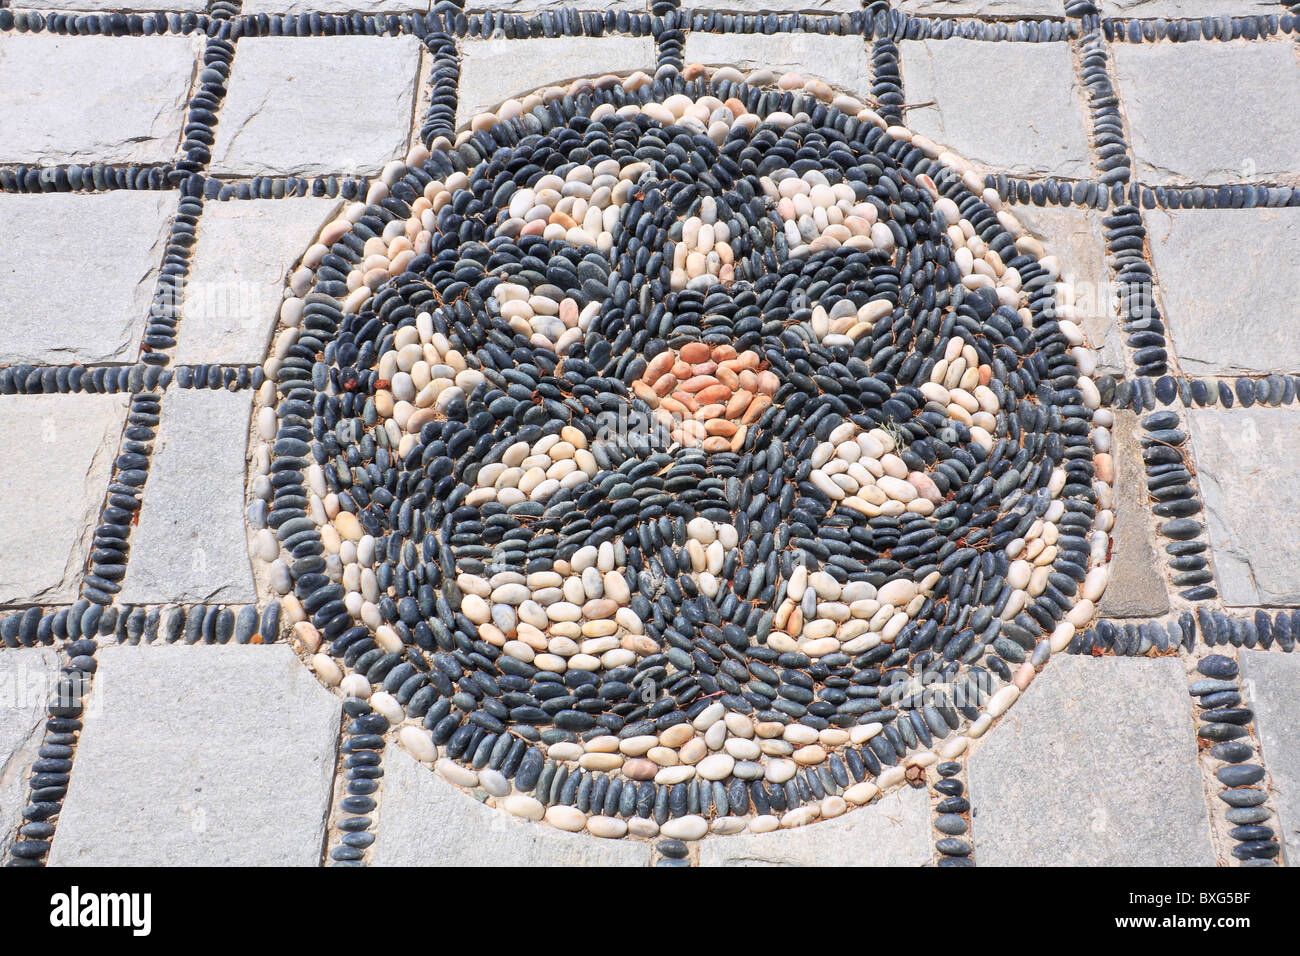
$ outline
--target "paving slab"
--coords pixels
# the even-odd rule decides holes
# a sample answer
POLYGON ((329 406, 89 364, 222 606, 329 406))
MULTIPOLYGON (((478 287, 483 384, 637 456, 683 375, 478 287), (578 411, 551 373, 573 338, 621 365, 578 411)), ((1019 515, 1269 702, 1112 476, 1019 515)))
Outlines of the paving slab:
POLYGON ((1294 303, 1300 299, 1300 272, 1289 265, 1300 260, 1300 208, 1260 209, 1176 210, 1148 210, 1144 214, 1160 295, 1172 335, 1174 350, 1183 371, 1190 374, 1220 374, 1300 372, 1300 338, 1293 333, 1294 303))
POLYGON ((48 34, 10 34, 0 38, 0 88, 7 92, 0 99, 0 163, 80 164, 107 163, 161 163, 171 160, 179 147, 185 109, 202 46, 200 37, 163 36, 147 37, 59 37, 48 34))
POLYGON ((186 282, 175 362, 180 363, 236 363, 259 364, 265 359, 283 298, 286 278, 326 222, 340 206, 336 199, 304 198, 234 201, 208 204, 199 224, 189 277, 186 282))
POLYGON ((5 303, 5 334, 0 339, 0 363, 62 364, 131 362, 137 356, 166 243, 169 221, 177 206, 176 193, 124 190, 101 194, 0 194, 0 219, 6 226, 0 233, 0 302, 5 303), (59 269, 59 281, 51 281, 51 269, 59 269))
POLYGON ((1250 705, 1254 710, 1263 760, 1271 779, 1273 800, 1278 813, 1278 829, 1287 863, 1294 866, 1300 859, 1300 748, 1296 745, 1300 737, 1300 656, 1279 654, 1275 652, 1243 650, 1240 654, 1244 689, 1250 705))
POLYGON ((768 833, 707 838, 699 844, 699 865, 704 866, 816 866, 823 867, 876 866, 893 867, 926 865, 930 862, 932 841, 928 792, 924 789, 905 788, 887 794, 870 806, 851 810, 840 818, 816 822, 807 826, 768 833))
POLYGON ((0 859, 5 859, 16 836, 28 795, 27 783, 30 770, 42 741, 45 706, 58 675, 57 654, 51 649, 0 649, 0 859))
POLYGON ((117 866, 312 866, 320 863, 334 776, 340 714, 339 701, 318 683, 287 645, 170 646, 106 647, 101 653, 88 716, 49 858, 50 865, 117 866))
POLYGON ((862 9, 861 0, 763 0, 752 7, 747 8, 742 4, 725 0, 698 0, 698 2, 681 4, 684 8, 703 11, 722 10, 729 12, 737 12, 743 9, 747 13, 757 10, 778 13, 808 12, 826 14, 858 11, 862 9))
POLYGON ((1170 604, 1167 587, 1161 573, 1162 563, 1155 547, 1153 520, 1149 509, 1136 415, 1130 410, 1117 410, 1115 424, 1112 430, 1114 452, 1116 501, 1109 583, 1099 605, 1101 616, 1112 618, 1158 617, 1169 611, 1170 604))
POLYGON ((1230 606, 1300 606, 1300 537, 1295 534, 1294 516, 1300 512, 1300 464, 1295 453, 1297 437, 1300 433, 1300 412, 1293 408, 1191 409, 1189 416, 1198 480, 1203 500, 1216 575, 1222 599, 1230 606))
POLYGON ((1065 11, 1065 0, 895 0, 894 7, 907 13, 919 15, 945 15, 969 18, 994 18, 1011 17, 1034 18, 1063 16, 1065 11))
POLYGON ((93 532, 102 506, 122 430, 128 402, 126 395, 78 393, 0 396, 0 446, 18 451, 9 455, 0 470, 0 483, 6 491, 0 499, 0 604, 12 606, 70 603, 77 598, 93 532))
POLYGON ((389 161, 405 155, 411 136, 422 45, 416 37, 337 36, 333 37, 257 37, 240 40, 212 151, 214 175, 374 175, 389 161))
POLYGON ((647 0, 465 0, 464 9, 467 14, 490 11, 526 14, 561 8, 572 8, 580 11, 595 10, 603 11, 609 9, 641 13, 648 12, 647 0))
MULTIPOLYGON (((1300 176, 1300 127, 1293 119, 1300 114, 1300 62, 1294 42, 1265 43, 1241 40, 1225 42, 1115 45, 1112 50, 1117 85, 1138 175, 1143 182, 1162 185, 1217 184, 1246 181, 1296 181, 1300 176), (1207 111, 1207 103, 1225 106, 1207 111), (1194 77, 1194 95, 1188 89, 1194 77)), ((1236 10, 1216 10, 1216 14, 1258 12, 1244 7, 1236 10)))
POLYGON ((1098 0, 1097 4, 1103 16, 1151 19, 1158 18, 1200 18, 1206 16, 1250 15, 1265 11, 1253 9, 1253 5, 1235 0, 1098 0))
POLYGON ((560 84, 579 77, 611 73, 628 74, 640 70, 653 74, 656 58, 654 40, 650 37, 607 36, 603 37, 578 37, 466 40, 461 46, 461 65, 457 127, 464 127, 474 115, 493 109, 512 96, 525 94, 546 86, 560 84))
POLYGON ((132 534, 130 558, 120 598, 126 604, 167 603, 254 603, 256 599, 243 516, 246 455, 253 394, 250 389, 241 392, 172 388, 163 396, 160 426, 136 528, 132 534))
POLYGON ((512 866, 648 866, 651 846, 646 842, 629 839, 602 839, 585 834, 564 832, 545 824, 526 821, 485 805, 457 789, 399 747, 391 744, 384 755, 384 770, 373 854, 375 866, 512 866))
POLYGON ((208 7, 207 0, 129 0, 119 6, 108 0, 22 0, 21 7, 25 9, 87 12, 98 12, 128 10, 132 12, 166 11, 204 13, 208 7))
POLYGON ((1055 657, 1000 722, 974 747, 968 761, 975 855, 982 866, 1214 866, 1215 862, 1183 664, 1173 659, 1055 657))
POLYGON ((294 15, 315 12, 323 14, 345 14, 360 10, 369 13, 388 13, 429 12, 433 0, 248 0, 242 3, 240 12, 244 15, 264 14, 277 14, 294 15))
POLYGON ((906 112, 908 126, 983 167, 1026 177, 1053 176, 1084 179, 1090 175, 1089 151, 1085 134, 1086 115, 1069 48, 1065 43, 989 42, 954 38, 938 40, 905 41, 899 45, 906 103, 917 105, 906 112), (1008 77, 1019 78, 1013 86, 1008 77))
POLYGON ((1047 253, 1058 258, 1061 268, 1057 303, 1071 305, 1076 312, 1091 347, 1099 352, 1099 367, 1103 372, 1116 373, 1123 370, 1122 345, 1117 318, 1111 303, 1112 287, 1099 214, 1093 210, 1071 207, 1042 207, 1016 204, 1008 209, 1027 229, 1043 243, 1047 253))
POLYGON ((862 36, 825 36, 810 33, 760 34, 721 34, 689 32, 684 47, 684 62, 714 66, 730 65, 742 70, 771 69, 780 72, 797 72, 804 76, 820 79, 840 90, 860 98, 870 93, 870 70, 868 45, 862 36))

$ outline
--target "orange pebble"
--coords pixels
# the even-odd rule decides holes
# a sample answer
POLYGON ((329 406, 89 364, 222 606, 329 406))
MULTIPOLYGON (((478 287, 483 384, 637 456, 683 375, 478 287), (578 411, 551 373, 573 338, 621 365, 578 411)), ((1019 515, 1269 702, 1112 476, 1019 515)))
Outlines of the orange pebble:
POLYGON ((658 379, 661 375, 670 370, 677 360, 671 351, 664 351, 655 356, 648 364, 643 379, 647 382, 652 382, 658 379))
POLYGON ((729 438, 737 432, 738 426, 733 422, 722 419, 712 419, 706 423, 706 430, 710 436, 719 436, 729 438))
POLYGON ((731 442, 726 438, 719 436, 712 436, 703 440, 700 447, 707 452, 721 452, 730 450, 731 442))
POLYGON ((760 394, 751 402, 741 419, 742 424, 751 424, 757 421, 763 413, 772 403, 771 397, 765 394, 760 394))
POLYGON ((679 356, 682 361, 693 364, 706 361, 710 358, 710 348, 706 343, 700 342, 693 342, 685 345, 679 350, 679 356))
POLYGON ((672 374, 664 374, 654 383, 653 388, 655 394, 661 397, 668 394, 674 390, 678 383, 678 379, 672 374))
POLYGON ((712 348, 712 358, 719 363, 735 358, 737 353, 734 347, 728 344, 721 344, 712 348))
POLYGON ((753 393, 747 390, 742 390, 733 394, 731 398, 728 402, 725 409, 725 416, 729 419, 734 419, 739 417, 749 405, 753 398, 753 393))
POLYGON ((729 399, 733 392, 732 388, 715 380, 714 384, 709 385, 696 392, 697 400, 702 404, 710 404, 716 402, 724 402, 729 399))

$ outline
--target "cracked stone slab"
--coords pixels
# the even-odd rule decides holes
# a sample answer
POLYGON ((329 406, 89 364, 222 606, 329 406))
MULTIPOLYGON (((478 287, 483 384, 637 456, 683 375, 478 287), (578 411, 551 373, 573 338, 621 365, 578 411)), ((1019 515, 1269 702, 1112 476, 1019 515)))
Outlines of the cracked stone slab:
POLYGON ((339 205, 337 199, 295 198, 275 200, 243 200, 208 204, 199 224, 190 275, 186 281, 175 361, 180 364, 229 363, 260 364, 265 358, 283 299, 286 277, 339 205))
POLYGON ((1099 214, 1092 210, 1072 207, 1043 207, 1017 204, 1006 208, 1043 244, 1047 253, 1058 258, 1061 268, 1057 299, 1060 304, 1071 304, 1076 311, 1089 343, 1099 354, 1099 367, 1102 372, 1117 373, 1123 370, 1122 347, 1117 318, 1111 302, 1112 290, 1099 214))
POLYGON ((80 164, 85 167, 94 163, 144 164, 169 162, 178 150, 186 104, 202 47, 202 37, 163 36, 141 37, 58 37, 47 34, 12 34, 0 37, 0 113, 0 163, 80 164))
POLYGON ((1287 863, 1293 865, 1300 860, 1300 749, 1295 745, 1300 736, 1300 656, 1279 654, 1275 652, 1243 650, 1240 654, 1244 688, 1248 700, 1255 713, 1263 760, 1271 779, 1273 797, 1278 814, 1278 829, 1287 863))
POLYGON ((1196 465, 1218 585, 1225 604, 1232 606, 1300 606, 1300 538, 1295 534, 1294 516, 1300 512, 1300 464, 1295 456, 1296 439, 1300 432, 1300 413, 1293 408, 1253 408, 1189 410, 1189 418, 1196 465))
POLYGON ((8 457, 0 472, 0 482, 6 493, 0 500, 0 605, 69 604, 77 598, 92 537, 104 498, 124 423, 128 396, 87 393, 63 394, 13 395, 0 397, 0 447, 26 450, 8 457))
POLYGON ((104 647, 70 783, 49 857, 50 865, 115 866, 214 866, 319 865, 332 790, 341 707, 337 699, 322 687, 286 645, 170 646, 104 647))
POLYGON ((1091 168, 1085 131, 1086 113, 1067 43, 987 42, 958 38, 906 41, 899 45, 906 103, 919 104, 907 111, 908 126, 983 167, 1025 177, 1057 176, 1076 179, 1089 177, 1091 168), (1008 84, 1008 77, 1020 77, 1013 90, 1008 84))
POLYGON ((1115 525, 1113 531, 1109 583, 1099 603, 1099 613, 1110 618, 1159 617, 1168 611, 1170 606, 1168 591, 1160 570, 1162 563, 1155 547, 1153 521, 1148 505, 1144 469, 1137 433, 1138 427, 1135 412, 1124 409, 1115 412, 1115 424, 1112 430, 1116 496, 1115 525))
POLYGON ((1138 175, 1143 182, 1166 185, 1220 185, 1228 182, 1294 180, 1300 175, 1300 127, 1293 120, 1300 112, 1300 62, 1294 42, 1265 43, 1242 40, 1200 43, 1115 45, 1112 51, 1119 93, 1138 175), (1207 102, 1231 105, 1208 118, 1204 106, 1207 102), (1188 83, 1194 79, 1197 94, 1188 96, 1188 83))
POLYGON ((600 37, 576 37, 467 40, 462 45, 457 127, 462 128, 477 114, 494 109, 512 96, 523 95, 548 85, 558 85, 580 76, 594 76, 609 73, 629 74, 638 70, 654 74, 656 58, 653 37, 604 36, 600 37))
POLYGON ((1121 17, 1150 19, 1159 18, 1199 18, 1207 16, 1246 15, 1266 12, 1262 9, 1253 9, 1251 5, 1222 0, 1097 0, 1097 4, 1103 17, 1121 17))
POLYGON ((337 36, 333 37, 255 37, 240 40, 212 151, 214 175, 377 175, 385 163, 406 154, 414 120, 415 91, 420 70, 421 43, 416 37, 337 36))
POLYGON ((904 12, 915 15, 943 15, 976 18, 1022 17, 1026 18, 1057 17, 1063 16, 1065 12, 1065 0, 895 0, 894 7, 904 12))
POLYGON ((1300 208, 1260 209, 1150 210, 1143 212, 1158 285, 1180 366, 1186 374, 1262 374, 1300 371, 1300 338, 1294 334, 1294 304, 1300 297, 1300 272, 1289 265, 1300 260, 1300 208))
POLYGON ((162 398, 161 419, 137 525, 132 535, 129 563, 120 598, 125 603, 255 603, 257 599, 251 570, 243 512, 246 456, 253 392, 172 388, 162 398))
POLYGON ((43 737, 45 706, 58 675, 58 657, 52 649, 5 649, 0 654, 0 859, 5 858, 16 836, 28 795, 27 778, 43 737))
POLYGON ((643 13, 648 9, 645 0, 465 0, 464 11, 469 15, 486 11, 526 14, 565 8, 570 8, 580 11, 626 10, 630 12, 643 13))
POLYGON ((790 72, 823 80, 838 89, 860 98, 870 92, 870 69, 868 47, 862 36, 825 36, 813 33, 753 34, 717 34, 702 32, 689 32, 684 47, 684 62, 714 66, 732 65, 742 70, 770 69, 779 73, 790 72))
POLYGON ((861 0, 764 0, 747 9, 744 4, 729 3, 724 0, 699 0, 699 2, 681 4, 685 8, 702 11, 749 12, 761 11, 781 14, 794 13, 816 13, 820 14, 847 13, 862 10, 861 0))
POLYGON ((1215 862, 1184 668, 1178 659, 1055 657, 1011 709, 973 749, 968 761, 975 856, 985 866, 1215 866, 1215 862))
POLYGON ((4 335, 0 339, 0 363, 62 364, 131 362, 137 355, 167 238, 168 225, 178 203, 175 192, 123 190, 100 194, 0 194, 0 284, 0 301, 5 303, 4 335), (76 263, 55 282, 50 281, 51 263, 76 263))
POLYGON ((567 833, 545 824, 526 821, 485 805, 453 787, 398 746, 390 745, 386 750, 373 860, 377 866, 647 866, 650 858, 649 843, 627 839, 602 839, 583 833, 567 833))
POLYGON ((207 0, 130 0, 115 8, 104 0, 23 0, 21 6, 25 9, 67 11, 78 12, 101 12, 112 9, 127 10, 131 12, 146 12, 155 11, 204 13, 208 6, 207 0))
POLYGON ((929 798, 925 789, 904 788, 887 794, 870 806, 854 809, 834 820, 819 821, 807 826, 764 833, 707 838, 699 844, 699 865, 704 866, 806 866, 832 867, 855 866, 923 866, 931 861, 931 831, 929 798))

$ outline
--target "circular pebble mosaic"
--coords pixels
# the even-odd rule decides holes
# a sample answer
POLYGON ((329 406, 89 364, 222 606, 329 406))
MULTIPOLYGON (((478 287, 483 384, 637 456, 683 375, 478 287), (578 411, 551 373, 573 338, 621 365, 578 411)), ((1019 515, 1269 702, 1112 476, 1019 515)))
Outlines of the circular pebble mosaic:
POLYGON ((370 704, 414 756, 513 814, 596 835, 685 837, 792 826, 838 815, 962 752, 1091 618, 1107 577, 1111 420, 1090 377, 1096 360, 1056 293, 1059 267, 964 161, 815 80, 695 68, 551 87, 476 118, 456 142, 416 148, 322 230, 291 277, 257 412, 253 494, 271 504, 253 548, 319 678, 370 704))

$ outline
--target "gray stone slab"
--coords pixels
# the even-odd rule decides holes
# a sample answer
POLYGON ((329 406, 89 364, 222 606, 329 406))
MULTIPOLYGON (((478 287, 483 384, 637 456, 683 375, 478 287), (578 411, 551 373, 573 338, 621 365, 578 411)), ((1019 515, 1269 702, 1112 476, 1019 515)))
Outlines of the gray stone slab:
POLYGON ((90 540, 103 503, 126 413, 126 395, 74 394, 13 395, 0 397, 0 446, 13 451, 0 468, 0 484, 6 492, 0 499, 0 605, 65 604, 76 600, 90 547, 90 540))
POLYGON ((113 12, 123 11, 136 12, 161 11, 191 12, 200 13, 205 12, 208 6, 206 0, 128 0, 118 3, 111 3, 107 0, 22 0, 21 6, 26 9, 68 11, 113 12))
POLYGON ((1147 210, 1144 214, 1160 296, 1172 335, 1174 349, 1183 372, 1195 375, 1285 372, 1300 372, 1300 338, 1294 334, 1294 303, 1300 299, 1300 271, 1287 265, 1300 260, 1300 208, 1263 209, 1147 210))
POLYGON ((286 278, 340 203, 335 199, 306 198, 236 201, 207 204, 199 225, 189 278, 186 283, 175 359, 177 363, 240 363, 259 364, 264 361, 283 298, 286 278))
MULTIPOLYGON (((1300 174, 1300 127, 1293 120, 1300 112, 1300 62, 1293 42, 1265 43, 1242 40, 1226 42, 1117 45, 1112 50, 1119 93, 1140 180, 1154 184, 1219 184, 1244 181, 1296 181, 1300 174), (1207 111, 1210 103, 1223 103, 1231 108, 1207 111), (1189 95, 1188 84, 1194 81, 1197 94, 1189 95)), ((1216 13, 1252 13, 1260 10, 1243 8, 1216 13)))
POLYGON ((1300 748, 1296 745, 1300 737, 1300 656, 1279 654, 1275 652, 1242 650, 1240 654, 1245 694, 1256 715, 1256 724, 1263 760, 1271 779, 1274 805, 1278 813, 1278 832, 1283 844, 1286 862, 1294 866, 1300 859, 1300 748))
POLYGON ((698 0, 698 2, 682 4, 683 8, 707 11, 720 10, 732 13, 743 12, 748 13, 758 11, 781 13, 803 12, 824 14, 853 12, 862 9, 861 0, 763 0, 750 6, 724 0, 698 0))
POLYGON ((374 175, 385 163, 406 154, 412 131, 421 46, 417 37, 337 36, 333 37, 247 38, 239 42, 213 148, 213 173, 241 175, 374 175))
POLYGON ((926 790, 906 787, 887 794, 870 806, 853 809, 836 819, 816 822, 802 827, 766 833, 707 838, 699 844, 699 865, 704 866, 797 866, 812 867, 879 866, 893 867, 926 865, 932 860, 929 798, 926 790))
POLYGON ((252 603, 256 601, 243 514, 246 453, 253 394, 250 389, 241 392, 172 388, 163 397, 160 427, 136 528, 132 535, 130 559, 120 598, 125 603, 252 603))
POLYGON ((1059 284, 1067 287, 1058 294, 1058 301, 1070 303, 1077 313, 1089 343, 1099 354, 1099 367, 1104 372, 1115 373, 1123 370, 1122 345, 1117 318, 1112 307, 1112 288, 1101 226, 1101 216, 1093 210, 1071 207, 1018 205, 1010 206, 1010 212, 1035 236, 1043 243, 1047 253, 1058 258, 1061 268, 1059 284))
POLYGON ((753 34, 721 34, 689 32, 684 47, 684 62, 714 66, 731 65, 743 70, 768 68, 780 72, 796 72, 804 76, 820 79, 840 90, 860 98, 870 93, 870 70, 868 46, 862 36, 823 36, 815 33, 753 34))
POLYGON ((601 839, 586 834, 563 832, 547 824, 525 821, 483 804, 455 788, 399 747, 391 744, 386 751, 373 861, 377 866, 512 866, 647 866, 650 858, 650 844, 632 839, 601 839))
POLYGON ((466 40, 461 45, 462 52, 457 127, 463 128, 474 115, 493 109, 512 96, 527 94, 545 86, 556 85, 581 77, 610 73, 628 74, 640 70, 653 74, 655 67, 655 45, 652 37, 605 36, 601 37, 580 37, 466 40))
POLYGON ((49 857, 50 865, 109 866, 313 866, 320 862, 334 777, 340 713, 339 701, 321 686, 286 645, 111 646, 103 649, 71 781, 49 857))
POLYGON ((1296 442, 1300 432, 1300 412, 1293 408, 1253 408, 1191 410, 1189 414, 1197 473, 1220 593, 1225 603, 1232 606, 1300 605, 1300 537, 1296 533, 1294 516, 1300 512, 1300 462, 1296 455, 1296 442))
POLYGON ((1113 430, 1116 501, 1109 583, 1099 605, 1101 616, 1114 618, 1159 617, 1169 610, 1170 604, 1167 588, 1161 573, 1161 561, 1155 547, 1153 521, 1149 508, 1135 412, 1118 409, 1113 430))
POLYGON ((971 830, 976 856, 982 866, 1214 866, 1215 861, 1183 663, 1174 659, 1065 657, 1054 658, 999 723, 973 747, 968 764, 973 812, 971 830))
POLYGON ((938 15, 986 18, 1016 17, 1025 18, 1056 17, 1064 16, 1065 8, 1064 0, 895 0, 893 6, 909 14, 922 15, 938 15))
POLYGON ((648 12, 647 0, 465 0, 464 9, 467 14, 490 11, 526 14, 569 7, 578 10, 625 10, 638 13, 648 12))
POLYGON ((241 14, 301 14, 313 12, 324 14, 345 14, 357 11, 369 13, 388 13, 429 12, 432 0, 249 0, 241 5, 241 14))
POLYGON ((981 166, 1021 176, 1087 178, 1091 171, 1086 135, 1086 114, 1067 43, 998 43, 952 38, 940 40, 905 41, 899 45, 906 103, 917 104, 906 113, 907 125, 981 166))
POLYGON ((0 363, 64 364, 129 362, 136 359, 165 246, 169 221, 178 204, 175 193, 124 190, 100 194, 0 194, 0 219, 6 226, 0 233, 0 301, 5 304, 4 334, 0 339, 0 363))
POLYGON ((161 163, 172 159, 179 145, 184 113, 202 44, 201 37, 164 36, 142 37, 60 37, 49 34, 10 34, 0 38, 0 88, 6 91, 0 102, 0 163, 80 164, 107 163, 161 163))
POLYGON ((1098 0, 1097 4, 1103 16, 1152 19, 1161 17, 1168 18, 1200 18, 1206 16, 1249 16, 1266 12, 1246 0, 1170 0, 1098 0))
POLYGON ((0 650, 0 859, 5 859, 16 835, 27 800, 29 772, 42 740, 45 706, 58 675, 58 657, 52 649, 22 649, 0 650))

